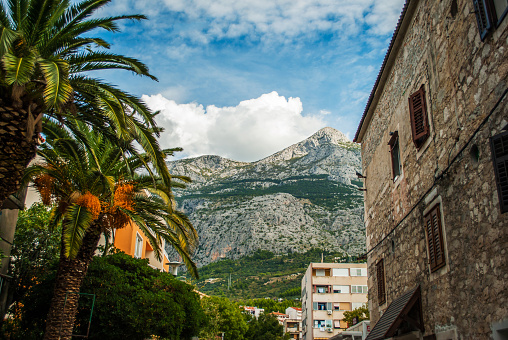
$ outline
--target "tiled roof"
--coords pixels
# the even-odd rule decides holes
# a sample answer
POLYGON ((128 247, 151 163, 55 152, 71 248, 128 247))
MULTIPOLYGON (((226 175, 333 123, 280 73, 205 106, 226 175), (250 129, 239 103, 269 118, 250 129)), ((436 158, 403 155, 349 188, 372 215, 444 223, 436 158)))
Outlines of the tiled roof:
POLYGON ((406 0, 393 35, 391 41, 379 72, 374 86, 371 92, 365 109, 363 114, 353 141, 356 142, 370 106, 371 105, 376 91, 387 63, 389 56, 391 53, 396 39, 398 34, 409 4, 411 0, 406 0))
POLYGON ((378 321, 365 340, 381 340, 391 336, 387 333, 393 329, 396 323, 400 323, 402 315, 404 311, 410 309, 414 303, 420 296, 420 288, 419 286, 407 292, 392 302, 378 321))

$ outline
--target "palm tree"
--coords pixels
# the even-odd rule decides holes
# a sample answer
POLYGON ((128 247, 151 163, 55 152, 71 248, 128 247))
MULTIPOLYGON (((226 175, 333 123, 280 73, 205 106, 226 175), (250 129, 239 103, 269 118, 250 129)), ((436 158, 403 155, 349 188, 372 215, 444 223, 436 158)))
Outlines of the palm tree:
MULTIPOLYGON (((197 278, 197 269, 190 255, 197 244, 197 233, 186 216, 175 209, 174 201, 170 187, 164 185, 160 176, 138 174, 146 163, 151 163, 147 154, 129 156, 104 137, 88 130, 84 123, 77 123, 72 128, 81 132, 78 138, 52 121, 45 121, 44 133, 48 141, 40 146, 39 153, 44 163, 31 165, 26 170, 23 182, 33 181, 36 188, 40 194, 44 204, 54 204, 51 217, 52 227, 62 222, 62 248, 53 299, 48 315, 44 339, 70 339, 76 314, 79 289, 87 271, 88 266, 97 248, 101 233, 111 233, 113 229, 123 227, 128 223, 135 223, 145 234, 159 258, 162 239, 172 245, 182 257, 190 272, 197 278)), ((166 155, 172 154, 173 150, 163 150, 166 155)), ((185 177, 173 176, 184 181, 190 181, 185 177)))
POLYGON ((157 143, 158 130, 154 121, 154 116, 139 99, 124 92, 109 84, 87 75, 91 72, 106 69, 122 69, 155 79, 144 64, 133 58, 106 52, 110 45, 101 38, 91 36, 91 31, 101 29, 112 32, 118 31, 118 22, 124 20, 140 20, 146 18, 141 15, 126 15, 100 18, 92 17, 95 12, 112 0, 83 0, 72 5, 69 0, 0 0, 0 203, 10 194, 18 190, 23 171, 36 153, 42 127, 43 117, 50 117, 64 125, 77 118, 115 140, 135 138, 150 157, 154 166, 166 184, 170 182, 170 175, 164 163, 164 156, 157 143))

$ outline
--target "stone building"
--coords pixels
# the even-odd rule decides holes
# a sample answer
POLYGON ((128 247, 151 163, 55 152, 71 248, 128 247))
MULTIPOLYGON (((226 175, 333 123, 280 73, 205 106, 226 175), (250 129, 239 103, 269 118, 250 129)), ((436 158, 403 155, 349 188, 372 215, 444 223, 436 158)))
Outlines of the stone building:
POLYGON ((369 306, 373 328, 367 339, 508 339, 508 58, 507 1, 493 0, 407 0, 356 134, 355 141, 362 144, 362 163, 364 179, 365 221, 367 231, 369 306))

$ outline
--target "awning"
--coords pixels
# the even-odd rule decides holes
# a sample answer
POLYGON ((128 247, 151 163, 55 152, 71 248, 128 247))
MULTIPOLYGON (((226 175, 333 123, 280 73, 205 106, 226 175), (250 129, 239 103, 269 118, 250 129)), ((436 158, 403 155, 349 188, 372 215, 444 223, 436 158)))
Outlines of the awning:
POLYGON ((421 293, 420 286, 417 287, 407 292, 392 302, 373 328, 365 340, 383 340, 397 335, 397 331, 401 330, 402 334, 415 330, 419 330, 424 333, 423 322, 421 308, 421 293))

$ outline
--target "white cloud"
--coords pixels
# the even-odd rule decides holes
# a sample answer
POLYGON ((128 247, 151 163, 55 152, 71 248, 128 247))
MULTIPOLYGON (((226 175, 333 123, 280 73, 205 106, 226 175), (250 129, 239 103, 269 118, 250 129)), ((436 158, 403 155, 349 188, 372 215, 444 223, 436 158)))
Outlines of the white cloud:
POLYGON ((303 35, 312 35, 317 32, 329 31, 348 37, 357 33, 362 30, 364 24, 370 25, 370 34, 379 35, 390 33, 394 28, 401 10, 404 0, 385 0, 381 1, 371 0, 261 0, 251 1, 223 0, 150 0, 147 7, 147 1, 131 0, 114 0, 113 5, 106 8, 107 13, 117 13, 136 12, 148 15, 153 23, 160 25, 168 24, 164 17, 168 11, 184 13, 193 24, 189 29, 178 33, 182 36, 199 42, 212 39, 235 38, 247 35, 255 36, 266 41, 274 38, 278 40, 282 38, 292 40, 303 35), (195 25, 201 26, 197 31, 195 25))
POLYGON ((151 109, 161 111, 157 119, 159 125, 166 128, 161 137, 162 147, 174 147, 179 146, 184 148, 184 156, 192 157, 207 154, 214 154, 240 161, 253 161, 258 160, 306 138, 326 125, 321 116, 302 116, 303 106, 299 98, 286 98, 273 91, 254 99, 246 100, 233 107, 218 107, 211 105, 205 108, 197 103, 183 104, 178 104, 173 100, 167 99, 160 94, 150 96, 144 95, 143 99, 151 109))

